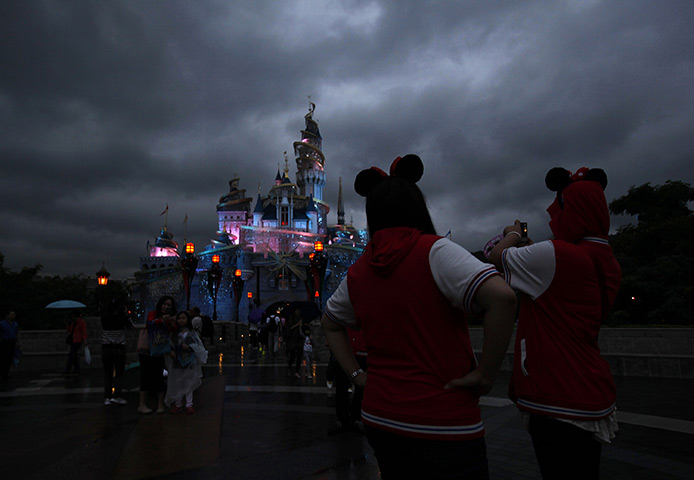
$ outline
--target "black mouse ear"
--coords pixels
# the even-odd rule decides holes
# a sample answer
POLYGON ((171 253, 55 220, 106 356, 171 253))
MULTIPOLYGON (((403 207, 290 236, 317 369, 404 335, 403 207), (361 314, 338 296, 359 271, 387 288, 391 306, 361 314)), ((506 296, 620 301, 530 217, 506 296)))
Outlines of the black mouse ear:
POLYGON ((390 168, 390 175, 407 179, 416 184, 421 178, 423 174, 423 169, 424 169, 422 161, 419 156, 413 154, 409 154, 403 157, 399 157, 395 159, 390 168))
POLYGON ((567 170, 563 168, 559 167, 554 167, 547 173, 545 179, 545 183, 548 189, 555 192, 559 192, 571 183, 571 173, 567 170))
POLYGON ((369 194, 372 189, 384 179, 386 175, 383 171, 376 167, 372 167, 368 169, 362 170, 357 176, 354 183, 354 189, 360 196, 365 197, 369 194))
POLYGON ((589 170, 584 180, 597 181, 601 186, 604 191, 608 183, 607 176, 604 170, 599 168, 594 168, 589 170))

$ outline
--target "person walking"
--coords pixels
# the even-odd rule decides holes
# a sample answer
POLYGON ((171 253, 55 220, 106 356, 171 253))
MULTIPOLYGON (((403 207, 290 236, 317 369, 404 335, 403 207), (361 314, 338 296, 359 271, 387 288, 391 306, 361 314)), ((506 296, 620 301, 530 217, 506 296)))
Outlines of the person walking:
POLYGON ((504 238, 491 250, 490 259, 503 273, 508 283, 522 293, 519 313, 510 396, 525 417, 543 479, 598 479, 602 443, 609 443, 617 430, 615 385, 608 362, 601 356, 598 344, 600 326, 614 303, 621 279, 621 269, 608 243, 610 220, 604 189, 608 183, 604 170, 581 168, 574 174, 562 168, 555 168, 549 171, 545 179, 546 186, 557 194, 547 210, 554 239, 535 243, 525 237, 518 220, 503 229, 504 238))
POLYGON ((124 374, 126 358, 126 337, 125 330, 133 327, 129 317, 127 306, 124 301, 114 300, 109 303, 107 312, 101 317, 102 333, 102 353, 101 357, 104 373, 104 405, 126 405, 127 401, 122 395, 124 374))
POLYGON ((267 350, 270 356, 274 356, 278 352, 279 346, 279 340, 281 325, 281 319, 278 313, 274 313, 266 317, 267 343, 267 350))
POLYGON ((69 374, 73 372, 76 374, 80 374, 79 353, 79 349, 87 340, 87 335, 86 324, 79 310, 73 310, 70 317, 70 320, 67 324, 66 329, 68 333, 66 341, 70 346, 67 362, 64 372, 65 374, 69 374))
POLYGON ((288 363, 288 375, 291 374, 292 367, 294 364, 294 377, 301 378, 300 370, 303 353, 303 348, 304 338, 301 331, 302 321, 301 308, 296 308, 290 315, 287 320, 288 324, 283 331, 283 338, 286 344, 288 363))
POLYGON ((362 404, 362 419, 383 479, 418 478, 436 479, 449 478, 488 479, 488 473, 484 429, 478 404, 480 395, 490 391, 507 349, 515 320, 516 296, 493 266, 482 263, 464 249, 446 238, 437 236, 422 193, 416 185, 423 173, 423 164, 417 155, 408 155, 393 161, 389 175, 374 167, 360 172, 355 181, 355 191, 366 198, 366 214, 370 240, 363 254, 349 269, 346 276, 328 302, 321 320, 330 348, 343 369, 356 385, 365 389, 362 404), (484 344, 478 362, 471 346, 465 314, 479 311, 484 316, 484 344), (368 355, 368 373, 361 368, 351 348, 347 327, 362 331, 368 355))
POLYGON ((5 312, 4 317, 0 322, 0 375, 3 381, 10 378, 9 372, 12 365, 15 353, 18 347, 18 325, 16 321, 16 313, 12 309, 5 312))

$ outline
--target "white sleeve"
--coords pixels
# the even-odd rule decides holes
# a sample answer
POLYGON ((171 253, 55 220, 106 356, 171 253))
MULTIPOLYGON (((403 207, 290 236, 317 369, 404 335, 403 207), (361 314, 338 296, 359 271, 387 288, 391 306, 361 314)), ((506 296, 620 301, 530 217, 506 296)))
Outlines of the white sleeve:
POLYGON ((462 247, 446 238, 442 238, 434 243, 429 254, 429 261, 432 274, 439 289, 443 294, 453 305, 470 313, 477 311, 473 304, 475 295, 482 284, 492 276, 499 274, 493 265, 483 263, 462 247))
POLYGON ((332 320, 339 324, 356 330, 360 329, 357 323, 353 308, 350 300, 347 282, 347 276, 342 281, 337 289, 334 293, 328 300, 326 304, 325 314, 332 320))
POLYGON ((553 242, 547 240, 523 248, 510 247, 503 251, 501 259, 505 279, 511 287, 529 295, 534 300, 545 292, 552 282, 555 273, 556 261, 553 242))

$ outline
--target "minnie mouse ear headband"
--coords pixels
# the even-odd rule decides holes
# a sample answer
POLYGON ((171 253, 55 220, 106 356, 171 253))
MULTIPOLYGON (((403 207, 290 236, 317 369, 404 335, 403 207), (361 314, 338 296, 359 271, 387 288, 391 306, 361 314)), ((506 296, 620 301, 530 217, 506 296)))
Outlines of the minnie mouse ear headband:
POLYGON ((573 175, 570 171, 560 167, 554 167, 546 174, 545 183, 548 189, 557 193, 557 199, 561 208, 563 208, 563 203, 562 190, 572 183, 580 181, 594 181, 599 183, 604 191, 608 183, 606 174, 603 170, 598 168, 590 169, 586 167, 579 168, 573 175))
MULTIPOLYGON (((390 166, 390 177, 404 178, 415 184, 422 178, 424 166, 419 156, 413 154, 409 154, 403 157, 397 157, 390 166)), ((371 167, 371 168, 363 170, 356 177, 354 185, 355 191, 361 196, 365 197, 382 181, 389 176, 384 171, 377 167, 371 167)))
POLYGON ((603 190, 607 187, 607 175, 603 170, 598 168, 590 169, 586 167, 582 167, 573 174, 570 171, 560 167, 553 167, 547 174, 545 178, 545 184, 549 190, 559 193, 570 184, 579 181, 596 181, 601 185, 603 190))

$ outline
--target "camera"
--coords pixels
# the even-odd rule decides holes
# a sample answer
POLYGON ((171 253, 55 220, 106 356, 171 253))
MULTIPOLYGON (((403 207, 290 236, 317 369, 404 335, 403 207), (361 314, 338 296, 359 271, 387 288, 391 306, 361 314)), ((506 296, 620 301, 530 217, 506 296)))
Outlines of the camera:
POLYGON ((528 230, 527 223, 525 222, 520 222, 521 232, 521 237, 523 238, 527 238, 528 230))

